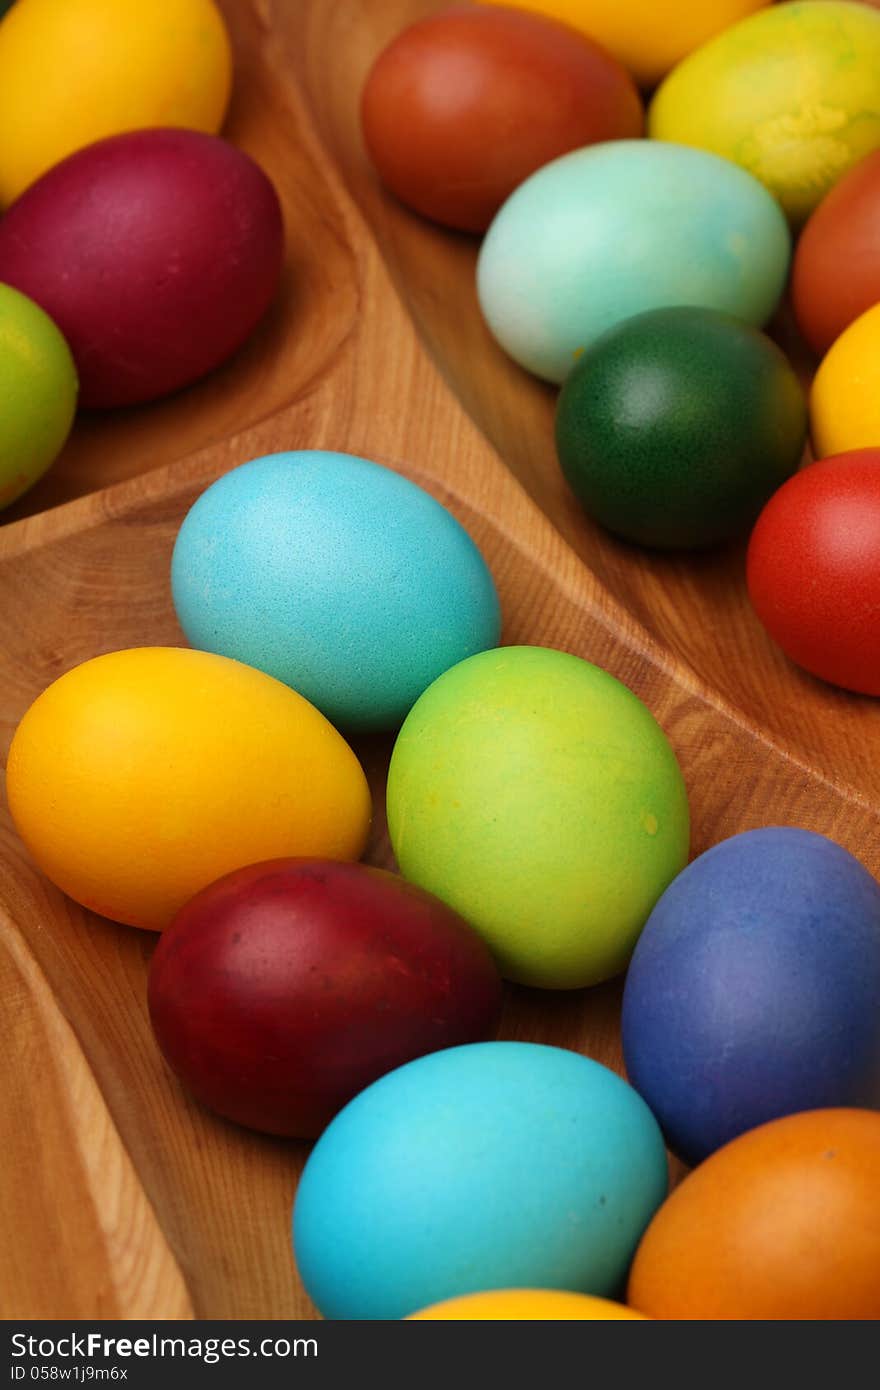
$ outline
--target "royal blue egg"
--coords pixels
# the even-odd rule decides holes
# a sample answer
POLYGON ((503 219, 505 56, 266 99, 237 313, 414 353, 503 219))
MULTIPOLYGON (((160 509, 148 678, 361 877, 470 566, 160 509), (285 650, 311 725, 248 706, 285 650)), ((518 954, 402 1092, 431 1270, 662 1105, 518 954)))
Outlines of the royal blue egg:
POLYGON ((880 886, 860 862, 835 842, 803 829, 774 827, 746 832, 714 846, 682 872, 659 899, 638 942, 625 985, 622 1027, 628 1077, 659 1119, 671 1149, 693 1164, 741 1133, 770 1120, 799 1111, 842 1106, 880 1106, 880 886))
POLYGON ((361 1093, 333 1120, 315 1146, 302 1174, 293 1215, 294 1254, 304 1285, 324 1317, 335 1319, 398 1319, 440 1300, 474 1291, 509 1288, 562 1289, 604 1295, 618 1292, 639 1238, 667 1190, 667 1163, 660 1130, 645 1104, 616 1073, 576 1053, 537 1044, 498 1042, 458 1047, 430 1054, 393 1071, 361 1093))
POLYGON ((297 451, 259 458, 232 470, 210 486, 189 511, 178 536, 172 561, 172 592, 178 619, 192 646, 239 660, 287 683, 318 707, 334 723, 349 729, 374 729, 398 726, 422 691, 453 664, 499 643, 500 608, 492 577, 476 545, 455 518, 427 492, 394 471, 357 456, 320 451, 297 451))

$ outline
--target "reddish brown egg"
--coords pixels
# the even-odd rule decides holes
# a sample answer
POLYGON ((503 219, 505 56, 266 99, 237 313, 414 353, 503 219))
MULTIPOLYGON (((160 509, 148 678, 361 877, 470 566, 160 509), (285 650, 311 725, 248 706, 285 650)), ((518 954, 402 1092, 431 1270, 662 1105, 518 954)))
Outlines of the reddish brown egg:
POLYGON ((191 383, 221 363, 244 342, 266 310, 277 288, 283 253, 283 229, 279 201, 270 180, 249 156, 214 136, 185 130, 154 129, 113 136, 80 150, 49 170, 14 203, 0 224, 0 278, 37 302, 58 325, 70 346, 79 373, 81 404, 94 407, 120 406, 151 400, 191 383))
POLYGON ((668 1320, 877 1320, 880 1316, 880 1205, 876 1199, 880 1164, 880 1113, 855 1109, 827 1109, 795 1114, 751 1130, 718 1150, 693 1171, 658 1210, 642 1239, 631 1270, 627 1302, 649 1317, 668 1320))
POLYGON ((485 943, 454 911, 429 894, 394 875, 358 864, 292 858, 251 866, 223 878, 190 900, 164 934, 152 960, 148 1002, 155 1035, 169 1064, 199 1101, 237 1123, 275 1134, 313 1138, 348 1100, 383 1074, 426 1053, 489 1038, 495 1030, 501 998, 500 977, 485 943))
POLYGON ((824 353, 849 324, 880 300, 880 151, 875 151, 844 176, 819 205, 807 223, 800 238, 793 265, 792 294, 798 324, 805 338, 817 353, 824 353))
POLYGON ((502 202, 536 169, 565 152, 597 142, 641 135, 644 109, 632 80, 619 63, 591 39, 562 23, 518 10, 457 8, 420 20, 402 32, 379 56, 369 75, 363 94, 362 117, 367 148, 382 180, 399 199, 428 218, 467 231, 484 231, 502 202))

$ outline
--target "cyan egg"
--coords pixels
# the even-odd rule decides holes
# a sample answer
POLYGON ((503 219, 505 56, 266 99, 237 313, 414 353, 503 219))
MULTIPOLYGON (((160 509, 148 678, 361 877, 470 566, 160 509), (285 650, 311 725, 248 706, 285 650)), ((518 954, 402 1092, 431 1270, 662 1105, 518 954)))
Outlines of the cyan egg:
POLYGON ((638 942, 626 981, 622 1022, 624 1052, 629 1077, 661 1123, 671 1148, 694 1164, 747 1130, 791 1113, 837 1107, 880 1108, 880 884, 847 850, 822 835, 792 827, 769 827, 736 835, 705 852, 677 877, 657 903, 638 942))
POLYGON ((647 1106, 619 1076, 598 1063, 571 1051, 531 1043, 495 1042, 457 1047, 430 1054, 387 1074, 348 1104, 329 1125, 313 1150, 301 1178, 293 1216, 294 1254, 304 1285, 324 1317, 335 1319, 398 1319, 444 1299, 486 1289, 561 1289, 598 1295, 618 1293, 639 1237, 667 1192, 667 1163, 660 1131, 647 1106))
POLYGON ((500 612, 494 581, 476 545, 451 513, 420 487, 389 469, 357 456, 323 451, 295 451, 258 458, 220 477, 196 502, 180 527, 172 562, 172 592, 179 621, 192 646, 237 659, 285 682, 318 707, 334 723, 349 729, 377 729, 398 725, 422 691, 450 666, 499 642, 500 612))
POLYGON ((792 247, 786 221, 777 203, 757 179, 729 161, 701 150, 655 141, 615 141, 578 150, 549 163, 526 180, 506 201, 490 226, 479 256, 477 278, 480 305, 490 330, 509 355, 535 375, 562 383, 578 358, 603 332, 628 318, 651 309, 682 305, 717 309, 760 327, 773 313, 784 287, 792 247))

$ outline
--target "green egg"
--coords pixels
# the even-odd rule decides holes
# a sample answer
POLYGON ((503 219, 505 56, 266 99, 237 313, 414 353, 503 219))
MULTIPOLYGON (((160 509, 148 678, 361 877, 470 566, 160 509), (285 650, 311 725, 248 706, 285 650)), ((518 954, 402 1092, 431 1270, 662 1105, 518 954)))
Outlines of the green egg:
POLYGON ((650 712, 628 688, 598 666, 557 650, 524 646, 495 649, 469 658, 440 676, 416 702, 399 733, 388 774, 387 805, 390 837, 403 875, 456 908, 484 936, 506 978, 545 988, 575 988, 597 983, 623 970, 655 901, 688 860, 689 816, 685 785, 673 750, 650 712))
POLYGON ((680 307, 643 313, 610 330, 583 355, 560 393, 556 419, 556 445, 563 473, 586 511, 610 531, 636 543, 663 548, 703 548, 723 541, 749 528, 770 496, 797 469, 806 439, 807 417, 804 395, 794 371, 781 350, 758 330, 714 310, 680 307))
POLYGON ((78 386, 75 367, 68 345, 53 321, 31 300, 7 285, 0 284, 0 474, 0 510, 15 501, 45 473, 59 453, 71 428, 75 412, 78 386))

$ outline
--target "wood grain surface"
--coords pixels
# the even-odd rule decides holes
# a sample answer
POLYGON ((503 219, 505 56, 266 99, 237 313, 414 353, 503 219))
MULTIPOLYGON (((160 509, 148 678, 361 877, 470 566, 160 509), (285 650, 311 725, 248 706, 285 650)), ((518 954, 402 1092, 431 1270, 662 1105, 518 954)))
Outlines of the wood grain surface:
MULTIPOLYGON (((358 92, 371 57, 404 22, 441 4, 403 0, 226 0, 237 60, 236 94, 226 134, 258 158, 280 189, 287 227, 288 262, 278 303, 251 343, 230 364, 197 387, 153 407, 81 419, 61 460, 0 527, 0 743, 4 753, 24 708, 51 680, 81 660, 124 646, 183 642, 171 608, 167 570, 177 528, 191 502, 216 475, 260 453, 300 446, 348 450, 384 461, 429 488, 470 529, 496 576, 505 618, 504 640, 561 647, 607 667, 645 699, 676 747, 692 798, 694 853, 736 830, 771 823, 795 823, 828 832, 880 870, 880 742, 876 703, 835 691, 793 669, 765 638, 745 599, 741 548, 695 559, 636 551, 602 534, 583 517, 560 478, 551 442, 553 394, 503 358, 480 321, 472 282, 476 243, 418 221, 381 194, 364 160, 357 124, 358 92)), ((6 1149, 0 1171, 0 1210, 9 1257, 0 1262, 0 1315, 7 1317, 315 1317, 296 1276, 289 1245, 289 1212, 306 1145, 259 1137, 224 1123, 190 1103, 157 1054, 146 1015, 145 982, 152 937, 96 918, 62 897, 30 864, 4 809, 0 825, 0 1027, 6 1055, 0 1107, 6 1149)), ((619 984, 561 995, 510 988, 501 1035, 568 1045, 619 1068, 619 984)), ((371 861, 391 864, 381 805, 390 739, 357 742, 377 798, 371 861)))

